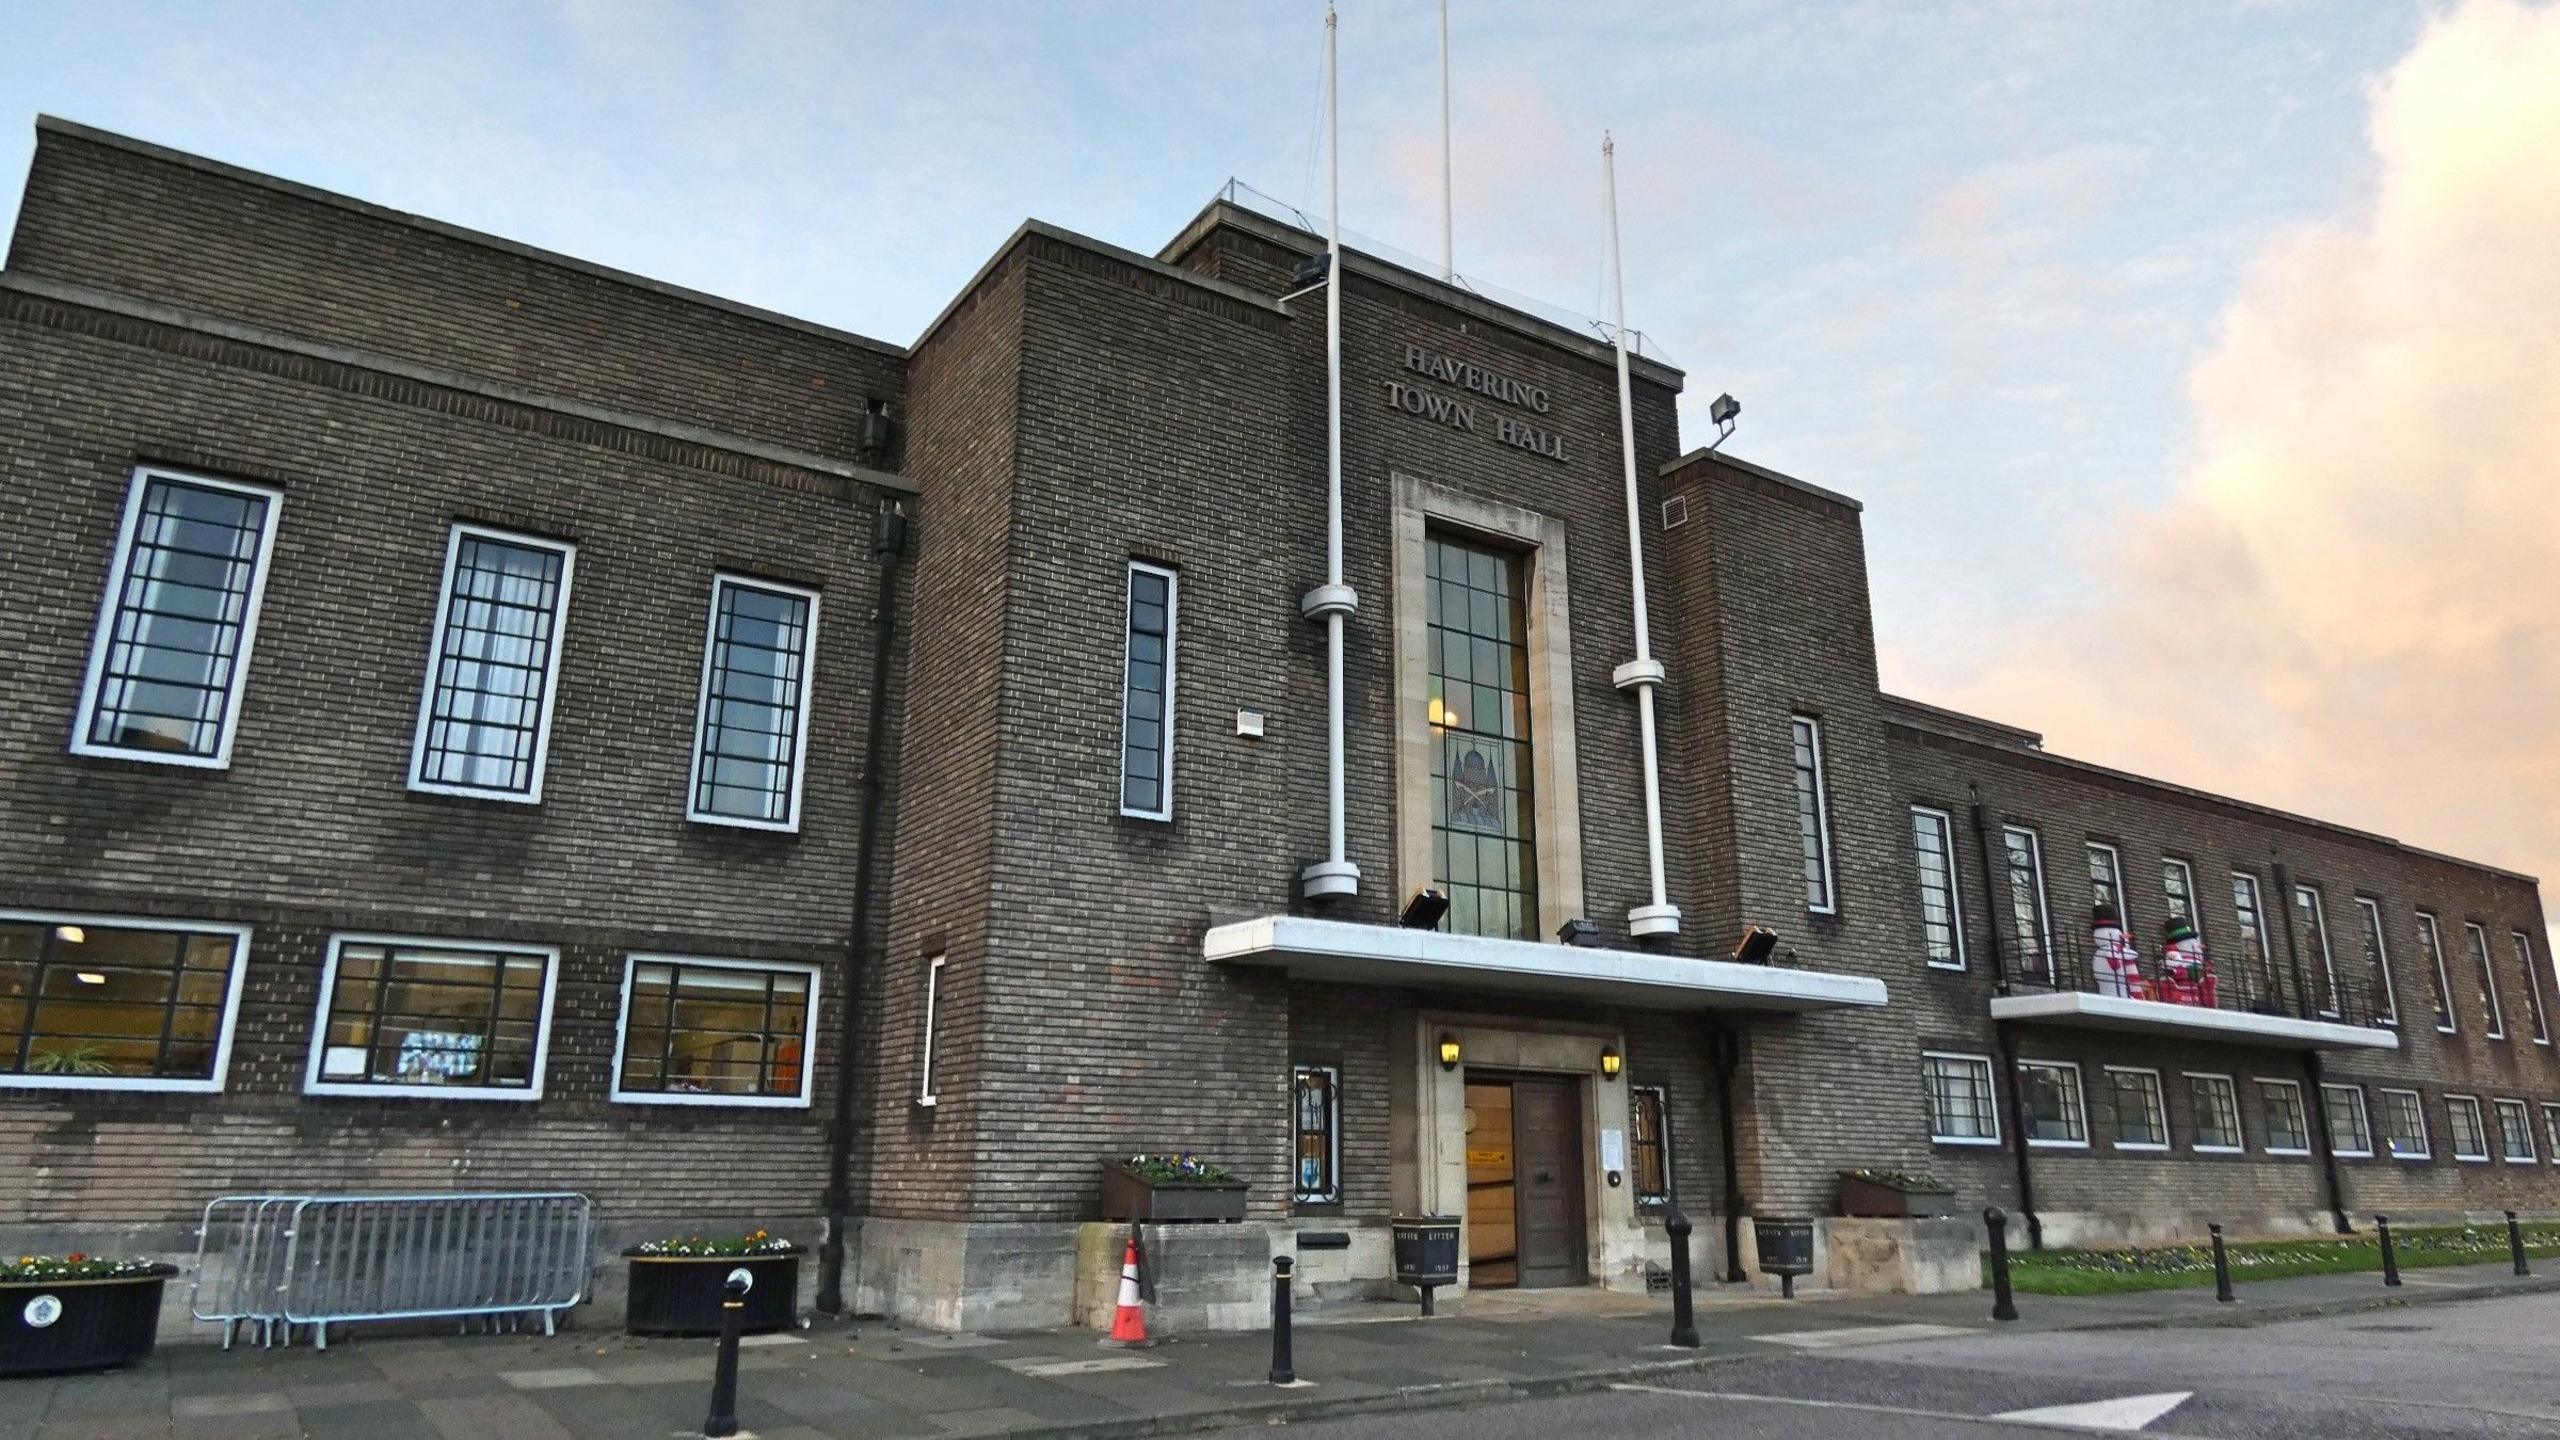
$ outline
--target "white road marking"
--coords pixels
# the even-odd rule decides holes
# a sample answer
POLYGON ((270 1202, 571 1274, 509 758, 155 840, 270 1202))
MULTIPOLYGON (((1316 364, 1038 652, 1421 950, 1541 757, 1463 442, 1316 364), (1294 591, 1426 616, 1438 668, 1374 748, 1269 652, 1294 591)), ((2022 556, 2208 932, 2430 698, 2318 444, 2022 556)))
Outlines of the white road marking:
POLYGON ((2180 1391, 2127 1396, 2106 1400, 2011 1411, 1988 1417, 1997 1420, 2036 1424, 2059 1424, 2100 1430, 2134 1432, 2143 1429, 2192 1398, 2193 1392, 2180 1391))
POLYGON ((996 1361, 999 1365, 1026 1376, 1044 1378, 1163 1367, 1165 1362, 1132 1355, 1116 1355, 1085 1359, 1046 1360, 1035 1357, 996 1361))
POLYGON ((1812 1330, 1755 1336, 1761 1342, 1808 1350, 1823 1350, 1875 1344, 1974 1336, 1983 1332, 1971 1328, 1918 1323, 1812 1330))

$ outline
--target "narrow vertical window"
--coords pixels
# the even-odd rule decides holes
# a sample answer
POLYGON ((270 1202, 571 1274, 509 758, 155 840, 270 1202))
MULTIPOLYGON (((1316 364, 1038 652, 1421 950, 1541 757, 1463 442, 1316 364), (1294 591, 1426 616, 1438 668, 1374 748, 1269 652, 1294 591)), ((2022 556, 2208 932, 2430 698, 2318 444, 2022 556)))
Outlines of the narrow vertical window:
POLYGON ((1340 1068, 1327 1064, 1301 1064, 1293 1067, 1293 1147, 1295 1159, 1294 1203, 1302 1205, 1327 1205, 1340 1203, 1340 1068))
POLYGON ((1926 1106, 1932 1141, 1943 1144, 1984 1145, 1997 1144, 2000 1137, 1998 1108, 1995 1102, 1992 1064, 1988 1056, 1924 1052, 1923 1061, 1926 1106))
POLYGON ((2459 1162, 2482 1163, 2490 1159, 2483 1115, 2478 1101, 2475 1097, 2449 1095, 2446 1099, 2450 1132, 2454 1156, 2459 1162))
POLYGON ((2239 926, 2244 958, 2256 975, 2263 994, 2271 999, 2283 993, 2266 934, 2258 880, 2246 872, 2234 871, 2231 876, 2233 902, 2239 926))
POLYGON ((2188 1076, 2194 1121, 2193 1150, 2204 1153, 2235 1153, 2243 1147, 2242 1128, 2235 1082, 2230 1076, 2189 1072, 2188 1076))
POLYGON ((1792 716, 1793 763, 1800 834, 1805 904, 1810 913, 1831 914, 1837 910, 1827 810, 1827 790, 1819 721, 1807 716, 1792 716))
POLYGON ((2320 892, 2310 885, 2297 885, 2295 889, 2296 916, 2303 943, 2310 948, 2316 976, 2322 985, 2320 1013, 2333 1018, 2342 1014, 2337 972, 2325 922, 2325 909, 2320 892))
POLYGON ((2467 923, 2465 929, 2481 985, 2483 1011, 2489 1038, 2503 1041, 2505 1037, 2503 1009, 2497 986, 2489 941, 2484 928, 2479 923, 2467 923))
POLYGON ((1926 960, 1933 967, 1961 970, 1967 966, 1955 864, 1952 819, 1948 813, 1916 805, 1911 812, 1926 960))
POLYGON ((532 803, 540 800, 559 663, 560 640, 574 565, 574 546, 459 524, 450 532, 445 576, 413 750, 411 789, 532 803))
POLYGON ((2425 911, 2417 911, 2416 916, 2423 946, 2429 959, 2436 1029, 2444 1034, 2458 1033, 2456 1014, 2452 1001, 2449 976, 2437 916, 2425 911))
POLYGON ((938 1001, 939 981, 945 967, 946 957, 937 954, 929 960, 926 969, 922 1022, 917 1105, 927 1107, 938 1105, 938 1095, 935 1071, 938 1018, 938 1001))
POLYGON ((2131 919, 2125 905, 2119 855, 2114 847, 2100 842, 2089 842, 2086 847, 2093 909, 2103 908, 2111 913, 2131 931, 2131 919))
POLYGON ((1121 784, 1121 813, 1142 819, 1171 819, 1177 579, 1172 570, 1131 560, 1128 564, 1121 784))
POLYGON ((2366 1158, 2372 1155, 2372 1138, 2363 1087, 2351 1084, 2324 1084, 2321 1088, 2330 1137, 2331 1153, 2344 1158, 2366 1158))
POLYGON ((253 645, 281 497, 267 488, 142 468, 134 474, 90 651, 70 748, 73 753, 209 768, 227 767, 253 645))
POLYGON ((2162 878, 2164 901, 2168 915, 2173 920, 2183 922, 2202 932, 2203 926, 2196 902, 2192 869, 2185 861, 2167 857, 2162 863, 2162 878))
POLYGON ((2530 937, 2523 931, 2513 931, 2510 937, 2527 983, 2526 992, 2535 1044, 2547 1046, 2552 1043, 2541 980, 2541 973, 2530 937))
POLYGON ((2041 972, 2043 984, 2056 984, 2052 933, 2044 883, 2039 835, 2031 829, 2011 825, 2003 830, 2012 921, 2021 958, 2020 973, 2041 972))
POLYGON ((1638 1086, 1630 1088, 1631 1162, 1636 1204, 1640 1207, 1666 1206, 1670 1200, 1667 1095, 1663 1086, 1638 1086))
POLYGON ((2264 1128, 2264 1151, 2273 1155, 2304 1155, 2310 1152, 2309 1126, 2301 1088, 2298 1082, 2260 1080, 2264 1128))
POLYGON ((2366 959, 2379 984, 2380 1013, 2378 1018, 2386 1025, 2396 1026, 2399 1022, 2395 980, 2392 973, 2379 902, 2371 897, 2358 896, 2356 901, 2360 914, 2366 959))
POLYGON ((781 830, 798 829, 819 603, 817 593, 796 587, 722 575, 713 582, 699 702, 689 819, 704 823, 781 830))
POLYGON ((2541 1107, 2546 1141, 2546 1154, 2554 1164, 2560 1164, 2560 1103, 2545 1102, 2541 1107))
POLYGON ((1434 883, 1450 900, 1445 926, 1454 933, 1525 939, 1544 939, 1539 927, 1524 562, 1520 555, 1435 534, 1426 537, 1425 561, 1428 709, 1432 748, 1431 803, 1434 883))

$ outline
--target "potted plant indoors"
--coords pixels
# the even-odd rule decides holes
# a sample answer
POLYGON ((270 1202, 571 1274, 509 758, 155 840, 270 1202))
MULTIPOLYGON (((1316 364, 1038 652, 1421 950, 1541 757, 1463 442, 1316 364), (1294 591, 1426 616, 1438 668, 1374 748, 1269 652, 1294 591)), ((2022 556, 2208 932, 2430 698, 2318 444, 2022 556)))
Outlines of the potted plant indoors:
POLYGON ((725 1281, 733 1270, 746 1269, 752 1281, 741 1312, 741 1333, 763 1333, 791 1328, 797 1321, 797 1283, 803 1249, 760 1228, 735 1238, 692 1236, 645 1242, 622 1251, 628 1265, 627 1334, 702 1335, 720 1332, 725 1281))
POLYGON ((1858 1169, 1838 1172, 1840 1209, 1842 1216, 1865 1218, 1924 1218, 1953 1214, 1954 1194, 1952 1187, 1924 1174, 1878 1169, 1858 1169))
POLYGON ((1103 1162, 1102 1219, 1157 1223, 1241 1221, 1244 1217, 1247 1185, 1222 1167, 1191 1154, 1168 1155, 1139 1154, 1103 1162))
POLYGON ((0 1259, 0 1375, 109 1368, 148 1357, 154 1348, 164 1286, 177 1268, 166 1263, 102 1258, 75 1252, 62 1257, 20 1255, 12 1263, 0 1259))

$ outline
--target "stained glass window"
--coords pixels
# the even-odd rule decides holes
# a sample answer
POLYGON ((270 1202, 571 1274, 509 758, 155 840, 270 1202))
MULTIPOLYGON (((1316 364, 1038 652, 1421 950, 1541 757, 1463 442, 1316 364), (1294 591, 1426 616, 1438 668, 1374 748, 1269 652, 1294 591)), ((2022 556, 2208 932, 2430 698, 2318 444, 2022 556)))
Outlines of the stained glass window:
POLYGON ((1339 1162, 1340 1073, 1333 1065, 1296 1065, 1293 1070, 1293 1133, 1296 1170, 1292 1199, 1299 1204, 1328 1204, 1340 1201, 1339 1162))
POLYGON ((1451 901, 1444 923, 1453 932, 1513 938, 1537 938, 1536 869, 1523 565, 1518 556, 1433 535, 1426 543, 1427 636, 1429 677, 1428 715, 1433 735, 1432 804, 1435 884, 1451 901))
POLYGON ((1666 1090, 1658 1086, 1638 1086, 1630 1088, 1631 1158, 1636 1203, 1641 1206, 1664 1205, 1669 1199, 1666 1090))

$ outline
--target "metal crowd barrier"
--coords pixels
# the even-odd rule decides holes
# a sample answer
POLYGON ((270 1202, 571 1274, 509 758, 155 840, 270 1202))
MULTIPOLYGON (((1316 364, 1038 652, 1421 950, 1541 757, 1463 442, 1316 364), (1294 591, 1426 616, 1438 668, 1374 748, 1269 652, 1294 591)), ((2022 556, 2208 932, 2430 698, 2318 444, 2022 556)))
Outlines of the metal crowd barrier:
POLYGON ((350 1321, 482 1317, 492 1326, 539 1314, 546 1334, 555 1333, 557 1312, 582 1302, 592 1271, 593 1210, 586 1196, 567 1192, 333 1196, 281 1195, 225 1196, 208 1203, 200 1228, 192 1312, 196 1320, 223 1324, 223 1346, 230 1348, 243 1321, 253 1324, 260 1345, 290 1344, 294 1325, 309 1326, 316 1347, 326 1350, 329 1325, 350 1321))

